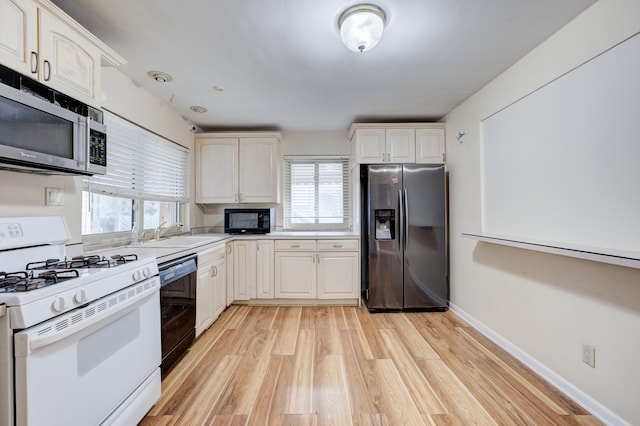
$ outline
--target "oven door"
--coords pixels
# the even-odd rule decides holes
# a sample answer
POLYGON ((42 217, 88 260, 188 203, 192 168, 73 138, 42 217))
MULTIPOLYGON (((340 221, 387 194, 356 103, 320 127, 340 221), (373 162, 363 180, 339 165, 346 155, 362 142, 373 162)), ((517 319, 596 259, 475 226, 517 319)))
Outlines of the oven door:
MULTIPOLYGON (((154 277, 63 315, 18 333, 14 337, 15 353, 16 425, 92 425, 114 421, 112 413, 121 416, 123 412, 130 414, 124 406, 137 405, 132 400, 140 395, 141 389, 149 387, 149 380, 157 376, 156 390, 152 392, 157 400, 160 394, 159 380, 160 342, 159 279, 154 277)), ((152 400, 151 404, 138 411, 139 420, 156 400, 152 400)))

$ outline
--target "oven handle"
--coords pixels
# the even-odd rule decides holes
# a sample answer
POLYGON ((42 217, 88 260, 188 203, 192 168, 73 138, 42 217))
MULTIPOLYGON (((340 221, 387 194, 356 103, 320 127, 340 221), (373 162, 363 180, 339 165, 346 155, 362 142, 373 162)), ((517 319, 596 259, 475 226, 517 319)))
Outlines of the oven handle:
POLYGON ((84 307, 69 312, 44 323, 18 333, 14 335, 15 357, 25 357, 39 349, 64 339, 82 330, 111 318, 121 312, 140 304, 146 299, 159 292, 159 279, 156 277, 112 294, 96 301, 84 307))

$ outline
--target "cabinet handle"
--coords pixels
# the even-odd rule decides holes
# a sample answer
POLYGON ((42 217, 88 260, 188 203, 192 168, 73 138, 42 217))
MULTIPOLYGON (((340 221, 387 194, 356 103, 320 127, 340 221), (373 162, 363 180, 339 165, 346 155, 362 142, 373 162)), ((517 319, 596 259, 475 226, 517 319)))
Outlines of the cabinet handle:
POLYGON ((213 266, 212 268, 213 270, 213 275, 211 276, 216 277, 217 275, 217 266, 213 266))
POLYGON ((31 54, 31 73, 36 74, 38 71, 39 66, 38 53, 34 51, 32 51, 31 54))
POLYGON ((336 248, 341 248, 344 246, 341 244, 334 244, 333 247, 336 248))
POLYGON ((312 258, 312 263, 314 263, 315 265, 316 261, 316 257, 315 254, 312 258))
POLYGON ((226 246, 227 250, 227 254, 231 254, 232 250, 232 248, 230 244, 229 244, 226 246))
POLYGON ((50 81, 51 77, 51 65, 49 61, 45 59, 44 64, 45 68, 44 73, 44 80, 46 81, 50 81))
POLYGON ((293 244, 289 246, 292 248, 298 248, 301 246, 298 244, 293 244))
POLYGON ((387 153, 387 162, 390 162, 390 153, 387 153))
POLYGON ((320 258, 319 254, 316 254, 317 260, 318 265, 320 262, 320 258))
POLYGON ((446 160, 446 154, 444 153, 442 153, 442 161, 445 162, 446 160))

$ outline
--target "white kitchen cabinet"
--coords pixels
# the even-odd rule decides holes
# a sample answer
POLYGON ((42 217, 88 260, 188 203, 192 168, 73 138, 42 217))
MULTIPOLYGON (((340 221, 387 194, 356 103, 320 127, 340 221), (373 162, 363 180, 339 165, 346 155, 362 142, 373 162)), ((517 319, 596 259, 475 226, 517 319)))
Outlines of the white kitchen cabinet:
POLYGON ((387 163, 415 163, 415 129, 395 128, 385 130, 387 158, 387 163))
POLYGON ((445 162, 445 132, 443 128, 441 129, 416 129, 415 133, 416 145, 416 163, 429 164, 440 164, 445 162))
POLYGON ((309 299, 351 299, 359 297, 359 268, 358 241, 353 239, 345 240, 276 240, 275 253, 276 298, 309 299))
POLYGON ((285 252, 275 252, 275 265, 276 287, 275 294, 276 298, 291 299, 315 299, 317 296, 316 271, 316 252, 285 252))
POLYGON ((233 274, 234 300, 243 301, 254 299, 273 299, 274 295, 274 244, 273 240, 260 239, 258 240, 249 240, 242 239, 233 242, 233 274))
POLYGON ((23 74, 37 78, 37 54, 38 50, 37 5, 31 0, 0 0, 0 63, 23 74))
POLYGON ((274 299, 274 240, 263 240, 261 239, 257 241, 256 277, 256 283, 257 289, 256 294, 256 298, 261 299, 274 299))
POLYGON ((318 256, 317 266, 318 270, 318 299, 341 299, 358 298, 360 289, 359 274, 359 259, 358 240, 352 239, 347 240, 318 240, 317 244, 318 256))
POLYGON ((445 154, 444 123, 356 123, 351 126, 348 136, 352 143, 352 159, 359 164, 380 164, 391 163, 395 164, 408 163, 444 163, 445 154))
POLYGON ((361 164, 376 163, 410 163, 415 162, 415 134, 414 129, 385 129, 374 128, 370 129, 359 129, 355 131, 355 152, 356 162, 361 164))
POLYGON ((197 134, 195 155, 196 167, 196 203, 226 203, 231 204, 236 203, 238 191, 238 138, 201 138, 197 134))
POLYGON ((356 162, 361 164, 376 163, 382 163, 386 162, 386 134, 385 129, 358 129, 355 133, 354 146, 356 162))
POLYGON ((202 133, 196 135, 196 203, 223 204, 254 203, 275 203, 279 201, 278 193, 279 171, 279 151, 280 135, 276 133, 238 133, 202 133))
POLYGON ((233 242, 233 272, 234 294, 234 300, 245 301, 255 297, 256 289, 256 276, 257 244, 255 240, 238 240, 233 242))
POLYGON ((225 255, 225 247, 223 246, 203 251, 198 254, 197 287, 196 294, 196 336, 199 335, 211 325, 226 306, 225 255), (222 309, 220 309, 220 300, 222 300, 222 309))
POLYGON ((222 254, 217 256, 213 263, 214 293, 213 302, 213 320, 215 321, 226 308, 227 297, 226 290, 227 292, 226 275, 226 258, 223 247, 222 254))
POLYGON ((226 245, 226 307, 230 306, 233 302, 235 297, 234 286, 234 255, 233 242, 227 242, 226 245))
POLYGON ((78 100, 99 108, 101 92, 101 64, 103 59, 116 67, 127 62, 114 52, 48 0, 0 0, 0 63, 78 100))

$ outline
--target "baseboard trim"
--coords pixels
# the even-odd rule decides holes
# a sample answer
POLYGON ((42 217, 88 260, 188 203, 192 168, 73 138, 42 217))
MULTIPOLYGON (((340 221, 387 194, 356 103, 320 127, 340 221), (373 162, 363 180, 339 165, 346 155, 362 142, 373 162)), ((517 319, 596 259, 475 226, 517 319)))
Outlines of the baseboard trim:
POLYGON ((607 425, 631 425, 610 410, 558 374, 553 371, 485 325, 452 303, 450 303, 450 310, 460 317, 488 338, 520 361, 532 370, 549 382, 607 425))

